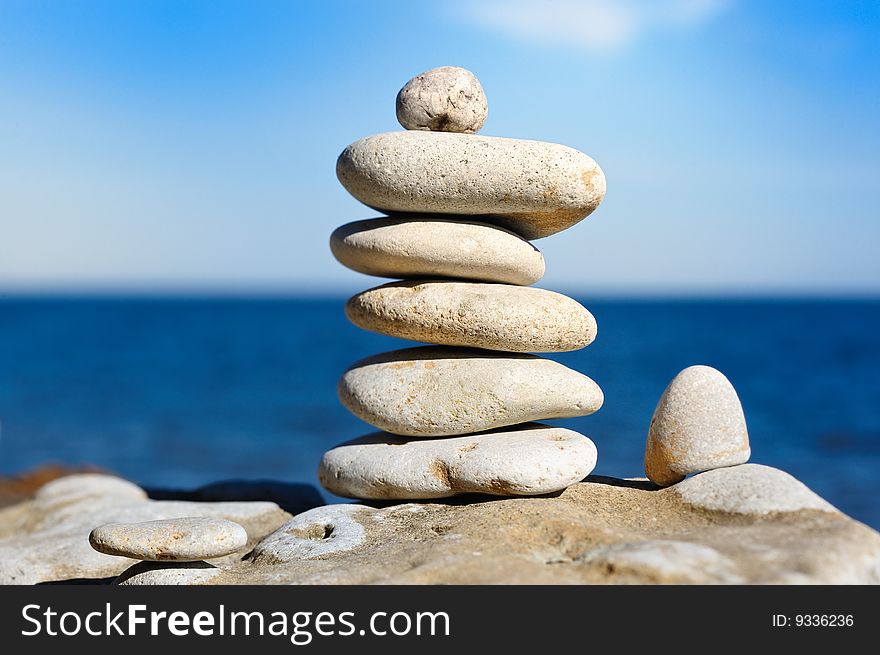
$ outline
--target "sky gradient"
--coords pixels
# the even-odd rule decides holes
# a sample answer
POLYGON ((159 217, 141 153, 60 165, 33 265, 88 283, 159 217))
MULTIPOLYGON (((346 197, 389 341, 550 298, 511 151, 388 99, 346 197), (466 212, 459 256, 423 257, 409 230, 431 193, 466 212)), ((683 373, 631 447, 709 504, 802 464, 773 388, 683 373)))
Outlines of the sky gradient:
POLYGON ((335 159, 345 145, 365 135, 397 129, 393 98, 409 77, 437 65, 461 65, 474 71, 483 83, 491 109, 483 134, 556 141, 580 149, 597 160, 607 175, 608 193, 598 211, 574 228, 538 242, 548 264, 541 286, 587 294, 750 294, 879 295, 880 287, 880 2, 661 0, 657 2, 451 2, 447 3, 78 1, 0 0, 0 291, 116 290, 346 293, 379 283, 336 264, 326 244, 331 230, 342 223, 378 215, 349 196, 335 179, 335 159))

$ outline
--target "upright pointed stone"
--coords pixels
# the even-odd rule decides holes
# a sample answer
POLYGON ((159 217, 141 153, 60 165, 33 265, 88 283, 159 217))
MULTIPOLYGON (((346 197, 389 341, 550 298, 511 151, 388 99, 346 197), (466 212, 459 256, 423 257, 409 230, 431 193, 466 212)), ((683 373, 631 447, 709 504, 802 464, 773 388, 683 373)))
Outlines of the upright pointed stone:
POLYGON ((645 456, 645 470, 649 479, 659 485, 666 486, 679 482, 688 474, 745 463, 750 457, 749 439, 741 403, 732 385, 722 373, 708 366, 692 366, 680 372, 668 385, 656 407, 649 430, 645 456))

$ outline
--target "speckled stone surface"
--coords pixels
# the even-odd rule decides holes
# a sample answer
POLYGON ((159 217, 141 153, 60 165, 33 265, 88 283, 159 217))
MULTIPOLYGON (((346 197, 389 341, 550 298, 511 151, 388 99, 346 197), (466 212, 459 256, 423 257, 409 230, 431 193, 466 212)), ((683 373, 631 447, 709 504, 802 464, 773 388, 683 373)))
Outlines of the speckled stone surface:
POLYGON ((260 563, 280 563, 324 557, 334 553, 346 552, 363 544, 365 532, 363 525, 356 520, 357 516, 374 512, 373 508, 355 504, 330 504, 310 510, 296 516, 260 542, 253 552, 250 560, 260 563))
POLYGON ((426 71, 409 80, 399 92, 396 99, 396 112, 398 120, 405 129, 469 133, 479 132, 488 114, 488 103, 481 84, 472 72, 460 67, 445 66, 426 71))
POLYGON ((576 350, 586 346, 594 340, 597 330, 596 320, 582 305, 562 294, 542 289, 509 285, 430 280, 391 283, 370 289, 354 296, 345 305, 346 316, 357 326, 367 330, 405 339, 445 345, 471 347, 514 352, 556 352, 576 350))
POLYGON ((758 464, 745 464, 703 472, 675 485, 671 489, 684 502, 695 507, 716 512, 757 515, 805 510, 837 512, 833 506, 790 475, 778 469, 758 464))
POLYGON ((434 214, 469 215, 507 228, 529 239, 545 237, 571 227, 594 211, 605 195, 605 177, 597 163, 585 154, 566 146, 543 142, 451 133, 407 131, 385 133, 364 138, 348 146, 337 159, 337 177, 347 191, 364 204, 384 212, 420 212, 434 214))
POLYGON ((247 531, 240 525, 228 520, 205 517, 183 517, 135 523, 109 523, 93 529, 89 536, 89 542, 94 549, 101 553, 150 561, 173 561, 188 562, 225 556, 243 548, 248 542, 247 531))
POLYGON ((747 462, 750 456, 749 440, 742 407, 734 388, 722 373, 708 366, 692 366, 680 372, 670 383, 662 395, 654 412, 648 434, 645 457, 645 470, 649 479, 660 485, 674 484, 690 474, 747 462))
POLYGON ((530 421, 588 415, 598 410, 603 402, 603 393, 597 384, 588 377, 557 362, 532 355, 504 354, 482 350, 445 347, 422 347, 389 352, 358 362, 342 376, 338 387, 340 400, 356 416, 382 430, 395 434, 421 437, 459 435, 502 427, 530 421))
POLYGON ((367 499, 423 499, 448 497, 464 493, 481 493, 505 496, 545 494, 563 489, 587 476, 596 464, 597 452, 593 442, 574 431, 537 424, 527 424, 514 429, 459 437, 409 440, 384 433, 377 433, 337 447, 325 453, 319 468, 319 479, 324 487, 336 495, 367 499))
POLYGON ((353 270, 370 275, 394 278, 433 277, 457 278, 522 285, 532 284, 543 276, 545 269, 543 254, 530 243, 512 232, 492 225, 448 219, 428 219, 412 216, 395 218, 379 218, 354 222, 342 226, 333 232, 330 241, 331 250, 338 261, 353 270))

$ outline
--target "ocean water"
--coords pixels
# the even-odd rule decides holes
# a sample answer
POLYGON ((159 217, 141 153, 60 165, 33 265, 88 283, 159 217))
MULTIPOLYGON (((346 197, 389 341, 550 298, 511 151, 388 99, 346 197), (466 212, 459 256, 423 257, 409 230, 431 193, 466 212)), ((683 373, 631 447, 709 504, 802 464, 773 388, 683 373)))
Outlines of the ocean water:
MULTIPOLYGON (((343 298, 213 299, 36 299, 0 298, 0 474, 12 474, 49 462, 99 465, 145 485, 181 488, 235 477, 316 483, 316 467, 323 450, 371 430, 339 405, 334 385, 348 364, 372 354, 413 344, 357 330, 343 317, 343 298)), ((598 319, 598 341, 581 351, 550 356, 593 377, 605 389, 606 405, 594 416, 554 422, 587 433, 596 443, 600 454, 595 474, 640 477, 645 436, 654 406, 668 381, 682 368, 696 363, 718 367, 732 380, 743 402, 752 444, 752 461, 784 468, 849 515, 880 529, 880 302, 768 300, 754 301, 596 301, 580 298, 598 319)))

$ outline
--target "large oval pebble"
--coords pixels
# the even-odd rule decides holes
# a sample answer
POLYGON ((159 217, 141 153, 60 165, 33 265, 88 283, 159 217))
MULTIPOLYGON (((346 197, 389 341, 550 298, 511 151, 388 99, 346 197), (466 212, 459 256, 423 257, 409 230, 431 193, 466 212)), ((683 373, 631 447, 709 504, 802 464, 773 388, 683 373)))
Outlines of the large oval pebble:
POLYGON ((102 553, 149 561, 172 561, 187 562, 219 557, 230 554, 244 547, 247 542, 247 533, 241 525, 228 520, 202 517, 191 517, 132 523, 109 523, 94 529, 89 536, 89 542, 94 549, 102 553))
POLYGON ((499 354, 481 350, 440 347, 422 347, 386 353, 357 363, 342 376, 338 388, 341 401, 355 415, 379 429, 395 434, 411 436, 444 436, 466 434, 537 420, 582 416, 598 411, 603 401, 603 393, 597 384, 588 377, 557 362, 532 355, 499 354))
POLYGON ((592 441, 574 431, 537 424, 527 424, 515 430, 458 437, 411 441, 385 433, 378 433, 337 447, 325 453, 319 468, 319 479, 326 489, 337 495, 365 499, 411 500, 448 497, 464 493, 479 493, 503 496, 538 495, 561 490, 581 480, 591 472, 596 463, 597 451, 592 441))
POLYGON ((570 147, 545 142, 440 132, 406 131, 380 134, 364 138, 346 147, 337 160, 337 177, 350 194, 368 206, 387 212, 418 212, 440 214, 474 215, 512 230, 529 239, 545 237, 570 227, 589 215, 600 203, 605 193, 605 176, 592 158, 570 147))
POLYGON ((733 386, 721 372, 709 366, 692 366, 683 370, 671 381, 658 402, 649 427, 645 456, 645 470, 649 479, 659 485, 666 486, 679 482, 691 474, 745 463, 750 457, 749 439, 742 406, 733 386))
POLYGON ((395 278, 430 277, 446 277, 524 285, 532 284, 544 276, 545 266, 542 253, 527 241, 510 231, 483 223, 412 217, 379 218, 348 223, 334 231, 330 240, 331 250, 338 261, 353 270, 370 275, 395 278))
POLYGON ((543 289, 507 285, 434 280, 422 282, 394 282, 365 291, 351 298, 345 308, 348 318, 356 325, 366 330, 400 338, 444 345, 461 346, 513 352, 560 352, 580 349, 593 341, 597 331, 596 320, 582 305, 567 296, 543 289))

